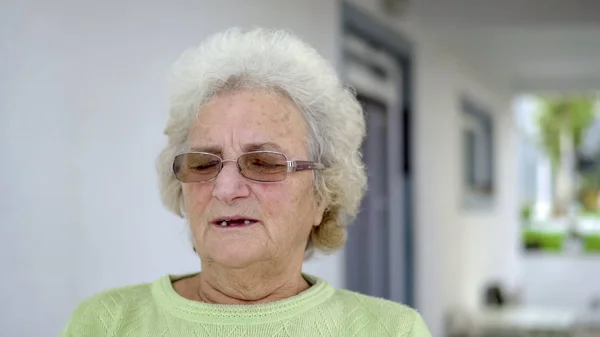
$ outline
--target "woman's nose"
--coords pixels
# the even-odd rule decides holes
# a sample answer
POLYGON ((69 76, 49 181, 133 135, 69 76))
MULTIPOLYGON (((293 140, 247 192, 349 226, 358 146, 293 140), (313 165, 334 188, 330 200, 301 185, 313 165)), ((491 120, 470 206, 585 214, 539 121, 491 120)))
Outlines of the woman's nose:
POLYGON ((239 198, 244 198, 249 196, 250 192, 247 179, 242 176, 238 169, 237 162, 233 160, 223 160, 223 166, 216 179, 213 191, 213 197, 226 204, 231 204, 239 198))

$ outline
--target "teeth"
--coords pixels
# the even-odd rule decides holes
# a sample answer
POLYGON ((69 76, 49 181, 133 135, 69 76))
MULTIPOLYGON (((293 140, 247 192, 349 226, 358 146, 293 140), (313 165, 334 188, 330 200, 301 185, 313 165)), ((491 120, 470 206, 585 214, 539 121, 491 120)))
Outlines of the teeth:
MULTIPOLYGON (((224 220, 218 224, 221 225, 219 226, 225 227, 229 225, 228 221, 224 220)), ((253 222, 250 220, 245 220, 242 222, 246 225, 249 225, 253 222)))

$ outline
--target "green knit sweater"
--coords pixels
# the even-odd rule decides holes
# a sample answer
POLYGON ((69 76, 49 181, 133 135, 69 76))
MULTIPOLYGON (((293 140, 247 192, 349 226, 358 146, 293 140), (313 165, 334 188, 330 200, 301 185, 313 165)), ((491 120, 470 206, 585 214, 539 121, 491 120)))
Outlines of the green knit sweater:
POLYGON ((114 289, 96 295, 82 302, 73 314, 62 335, 64 337, 97 337, 101 336, 160 337, 241 336, 247 337, 268 336, 294 337, 299 336, 338 336, 343 337, 358 336, 431 337, 421 317, 416 311, 397 303, 344 290, 336 290, 324 281, 312 276, 304 275, 312 286, 307 290, 290 298, 269 303, 248 305, 227 305, 209 304, 186 299, 178 295, 172 287, 172 282, 182 277, 165 276, 152 283, 114 289))

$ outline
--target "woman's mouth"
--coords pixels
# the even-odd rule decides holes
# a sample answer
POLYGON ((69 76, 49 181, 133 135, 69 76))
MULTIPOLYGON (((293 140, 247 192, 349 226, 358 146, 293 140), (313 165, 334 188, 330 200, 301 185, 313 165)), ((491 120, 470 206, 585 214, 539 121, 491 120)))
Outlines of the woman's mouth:
POLYGON ((223 228, 244 227, 250 226, 258 222, 258 220, 252 218, 240 217, 229 217, 225 218, 220 218, 216 219, 211 222, 215 226, 223 228))

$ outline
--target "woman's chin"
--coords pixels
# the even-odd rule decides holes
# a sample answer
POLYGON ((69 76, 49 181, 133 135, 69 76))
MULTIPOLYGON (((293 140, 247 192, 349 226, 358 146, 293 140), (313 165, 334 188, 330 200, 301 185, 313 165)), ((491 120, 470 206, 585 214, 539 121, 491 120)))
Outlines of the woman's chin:
POLYGON ((223 245, 218 247, 212 247, 208 253, 211 262, 216 263, 225 267, 237 269, 246 267, 262 259, 259 257, 266 255, 248 247, 243 248, 238 245, 237 247, 232 247, 227 245, 223 245))

